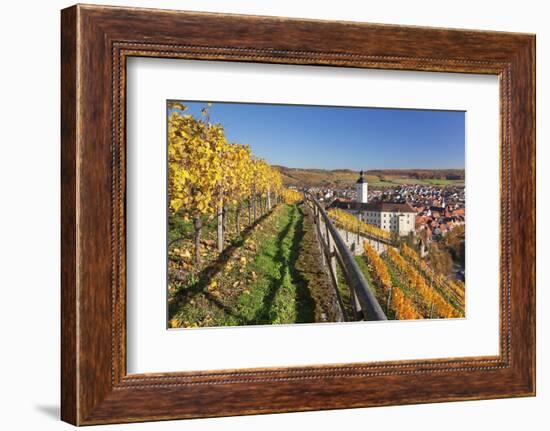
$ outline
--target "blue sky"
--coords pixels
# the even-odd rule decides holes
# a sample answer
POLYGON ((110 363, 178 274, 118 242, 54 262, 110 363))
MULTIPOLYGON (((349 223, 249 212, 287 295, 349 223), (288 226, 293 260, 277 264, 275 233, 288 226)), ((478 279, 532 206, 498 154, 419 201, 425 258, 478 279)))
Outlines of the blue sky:
MULTIPOLYGON (((250 145, 253 153, 273 164, 297 168, 341 169, 359 169, 464 168, 465 160, 465 113, 461 111, 416 110, 398 109, 330 107, 293 105, 255 104, 214 102, 210 109, 210 122, 223 124, 228 141, 250 145)), ((202 108, 206 106, 206 102, 182 102, 193 116, 200 117, 202 108)))

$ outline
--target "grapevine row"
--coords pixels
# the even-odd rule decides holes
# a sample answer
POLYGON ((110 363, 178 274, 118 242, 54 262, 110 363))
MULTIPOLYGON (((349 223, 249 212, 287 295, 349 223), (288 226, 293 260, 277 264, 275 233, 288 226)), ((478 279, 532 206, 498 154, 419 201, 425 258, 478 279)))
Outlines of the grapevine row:
POLYGON ((385 262, 381 259, 379 255, 369 243, 365 240, 364 245, 364 250, 366 259, 371 268, 371 275, 375 283, 379 285, 390 299, 391 308, 395 311, 395 318, 404 320, 419 319, 423 317, 417 310, 411 300, 405 296, 401 290, 397 286, 393 286, 388 268, 385 262))
POLYGON ((434 315, 441 318, 446 318, 461 317, 461 315, 434 289, 427 284, 423 276, 405 259, 394 248, 388 247, 387 251, 387 255, 389 259, 396 268, 412 290, 418 293, 426 307, 430 316, 434 315))
POLYGON ((226 226, 227 212, 231 209, 235 211, 236 231, 239 235, 241 228, 241 211, 248 206, 249 223, 257 218, 258 213, 265 213, 284 196, 288 196, 284 189, 280 172, 271 166, 264 160, 254 157, 248 145, 228 142, 223 126, 219 124, 211 124, 208 111, 211 105, 202 109, 202 117, 198 119, 186 113, 186 106, 178 102, 170 102, 168 108, 168 162, 169 168, 168 183, 169 209, 172 214, 180 214, 185 220, 193 220, 195 252, 195 264, 200 264, 201 256, 199 250, 203 219, 217 218, 217 248, 220 253, 224 246, 224 233, 226 226))
POLYGON ((328 214, 335 223, 345 230, 358 233, 385 240, 391 240, 391 235, 389 232, 367 223, 363 222, 353 215, 340 209, 329 209, 328 214))
POLYGON ((418 269, 428 278, 432 280, 442 291, 450 293, 456 300, 461 307, 464 307, 465 293, 464 284, 460 282, 455 282, 447 280, 442 274, 437 273, 422 259, 418 255, 414 250, 405 244, 401 248, 401 253, 418 269))
POLYGON ((282 193, 282 195, 283 201, 287 204, 294 204, 300 201, 303 197, 302 193, 299 192, 295 190, 287 189, 285 188, 282 193))

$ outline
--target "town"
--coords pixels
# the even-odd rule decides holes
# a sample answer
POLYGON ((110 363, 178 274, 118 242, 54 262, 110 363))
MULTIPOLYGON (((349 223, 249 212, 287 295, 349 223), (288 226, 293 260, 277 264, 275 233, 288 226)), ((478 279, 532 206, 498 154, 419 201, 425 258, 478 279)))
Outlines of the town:
POLYGON ((413 235, 422 237, 427 242, 437 241, 457 227, 465 225, 465 188, 463 182, 449 185, 401 184, 390 187, 369 187, 362 173, 355 184, 338 188, 326 186, 318 187, 309 187, 309 191, 315 194, 320 202, 323 202, 326 208, 336 208, 343 209, 359 217, 364 221, 374 225, 390 232, 394 232, 401 236, 413 235))

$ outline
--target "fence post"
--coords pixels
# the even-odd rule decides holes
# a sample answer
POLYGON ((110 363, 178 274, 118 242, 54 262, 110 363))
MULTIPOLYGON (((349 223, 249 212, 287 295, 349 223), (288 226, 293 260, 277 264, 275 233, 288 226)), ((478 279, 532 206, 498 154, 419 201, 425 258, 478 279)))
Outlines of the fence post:
MULTIPOLYGON (((360 224, 357 225, 356 242, 356 248, 360 246, 360 224)), ((358 218, 361 223, 362 220, 361 214, 359 211, 358 216, 358 218)))
POLYGON ((317 225, 319 230, 319 234, 322 239, 321 219, 321 215, 319 209, 317 209, 317 225))
POLYGON ((362 320, 361 306, 358 298, 355 292, 352 288, 350 288, 351 292, 351 299, 352 307, 354 311, 356 320, 362 320))
POLYGON ((321 214, 315 203, 316 202, 312 200, 313 206, 316 214, 314 218, 315 218, 316 227, 317 231, 318 238, 320 242, 322 251, 321 253, 321 257, 323 266, 327 264, 325 254, 324 245, 323 232, 321 226, 321 214))
POLYGON ((336 289, 338 285, 337 278, 337 269, 336 250, 335 243, 333 239, 332 239, 329 231, 327 226, 327 243, 330 260, 329 263, 331 267, 332 271, 334 275, 334 279, 336 280, 336 289))

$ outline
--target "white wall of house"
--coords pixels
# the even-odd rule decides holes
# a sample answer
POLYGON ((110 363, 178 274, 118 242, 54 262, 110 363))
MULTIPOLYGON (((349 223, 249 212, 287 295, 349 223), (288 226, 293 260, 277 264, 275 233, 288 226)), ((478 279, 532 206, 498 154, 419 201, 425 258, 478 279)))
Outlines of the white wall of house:
POLYGON ((398 228, 398 232, 400 236, 405 236, 414 231, 415 225, 415 214, 411 213, 402 213, 399 217, 398 228))
POLYGON ((405 236, 414 231, 415 225, 415 214, 407 212, 397 212, 375 211, 366 211, 363 217, 363 221, 373 225, 389 232, 393 232, 397 233, 401 236, 405 236))

